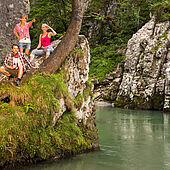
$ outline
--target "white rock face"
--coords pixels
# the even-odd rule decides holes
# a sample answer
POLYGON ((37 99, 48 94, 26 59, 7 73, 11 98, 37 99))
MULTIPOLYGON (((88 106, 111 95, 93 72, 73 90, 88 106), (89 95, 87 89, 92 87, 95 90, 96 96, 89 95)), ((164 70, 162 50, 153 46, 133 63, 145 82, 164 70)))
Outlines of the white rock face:
MULTIPOLYGON (((148 104, 143 108, 150 109, 170 109, 170 102, 169 104, 170 96, 170 49, 169 45, 170 39, 169 22, 156 23, 154 17, 146 24, 129 40, 127 48, 125 65, 124 66, 124 72, 122 81, 118 91, 117 101, 124 97, 129 97, 133 103, 134 97, 137 101, 141 96, 148 104), (159 104, 156 107, 154 99, 155 97, 159 104)), ((139 105, 142 104, 139 100, 139 105)))
MULTIPOLYGON (((87 88, 88 76, 89 72, 90 56, 90 50, 87 39, 86 39, 84 35, 79 35, 79 38, 76 46, 74 50, 75 52, 76 53, 71 53, 62 67, 66 70, 68 71, 68 79, 67 86, 68 84, 68 89, 73 100, 74 99, 75 99, 78 94, 84 96, 83 91, 87 88)), ((86 123, 87 118, 91 115, 93 108, 93 101, 91 96, 86 97, 83 97, 83 101, 80 108, 76 108, 76 112, 77 116, 79 119, 83 119, 86 123)), ((91 91, 93 90, 92 88, 91 91)))
MULTIPOLYGON (((79 37, 76 45, 73 51, 66 59, 61 68, 65 73, 63 73, 67 76, 67 80, 66 85, 67 83, 69 93, 72 99, 73 100, 80 100, 79 98, 77 99, 77 96, 81 96, 81 100, 82 101, 76 101, 81 103, 77 107, 75 104, 75 111, 78 118, 81 121, 86 124, 87 119, 94 114, 93 111, 94 104, 92 96, 88 94, 84 94, 85 90, 89 89, 87 90, 92 93, 93 89, 93 86, 89 87, 88 78, 89 71, 90 57, 90 50, 87 39, 86 39, 84 35, 79 35, 79 37)), ((56 113, 53 120, 53 124, 55 124, 55 123, 60 116, 66 111, 66 105, 62 99, 59 101, 60 105, 61 109, 60 109, 59 113, 56 113)), ((54 42, 53 41, 53 45, 55 46, 55 48, 58 43, 58 41, 54 42)), ((43 61, 40 58, 39 61, 43 61)))

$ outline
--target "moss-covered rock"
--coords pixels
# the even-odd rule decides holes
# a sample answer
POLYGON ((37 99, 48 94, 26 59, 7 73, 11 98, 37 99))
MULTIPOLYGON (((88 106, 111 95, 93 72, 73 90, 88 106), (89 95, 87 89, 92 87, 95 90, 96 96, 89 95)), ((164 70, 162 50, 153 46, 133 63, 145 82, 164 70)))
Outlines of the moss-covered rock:
POLYGON ((93 85, 88 79, 90 56, 88 42, 84 36, 79 36, 79 39, 75 49, 67 58, 58 71, 54 74, 37 73, 24 82, 20 88, 17 88, 8 82, 1 82, 0 85, 0 168, 18 164, 23 164, 27 162, 34 162, 49 159, 54 157, 59 158, 74 155, 78 153, 94 150, 99 148, 95 118, 95 114, 92 95, 93 85))
POLYGON ((68 99, 71 103, 73 102, 69 94, 68 89, 60 73, 49 75, 38 73, 24 83, 20 89, 14 87, 8 83, 2 83, 0 87, 0 94, 8 93, 8 103, 1 101, 0 106, 0 167, 4 167, 11 165, 22 164, 28 162, 34 162, 47 159, 54 157, 63 157, 79 153, 90 150, 93 150, 99 146, 92 144, 97 142, 97 131, 95 125, 90 128, 82 122, 81 126, 74 112, 73 113, 74 108, 70 109, 60 117, 54 126, 51 126, 54 114, 60 110, 59 98, 64 98, 66 107, 67 107, 68 99), (13 104, 11 107, 11 100, 13 104))

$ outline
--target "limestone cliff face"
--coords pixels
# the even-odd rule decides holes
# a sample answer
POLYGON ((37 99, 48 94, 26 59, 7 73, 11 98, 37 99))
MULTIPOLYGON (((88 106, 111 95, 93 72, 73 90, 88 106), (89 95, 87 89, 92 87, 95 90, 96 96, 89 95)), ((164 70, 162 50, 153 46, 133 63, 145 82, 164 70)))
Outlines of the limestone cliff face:
MULTIPOLYGON (((84 35, 79 35, 79 37, 77 41, 77 43, 72 53, 68 56, 66 60, 61 67, 60 70, 63 70, 65 73, 67 81, 66 84, 67 84, 70 95, 75 104, 74 106, 75 108, 76 114, 79 120, 85 124, 87 124, 87 122, 90 118, 92 122, 91 126, 95 126, 95 116, 93 100, 92 94, 93 90, 93 86, 89 80, 89 75, 88 77, 89 72, 90 56, 90 50, 88 42, 84 35)), ((60 112, 55 114, 53 122, 54 124, 57 120, 66 110, 67 105, 61 97, 60 101, 60 105, 61 109, 60 112)), ((55 42, 53 42, 53 46, 56 47, 59 41, 59 40, 55 42)), ((40 59, 39 57, 39 61, 43 61, 40 59)))
POLYGON ((129 41, 127 46, 126 57, 124 68, 123 78, 120 85, 116 101, 116 105, 123 107, 130 108, 152 109, 161 110, 170 110, 170 42, 169 44, 170 39, 169 22, 156 23, 154 17, 149 22, 142 27, 129 41))
POLYGON ((0 24, 0 37, 1 41, 0 42, 0 64, 2 63, 5 55, 7 51, 11 49, 11 45, 15 42, 16 42, 16 38, 13 32, 13 30, 16 24, 20 22, 19 19, 19 18, 22 13, 28 14, 29 10, 29 0, 14 0, 16 1, 8 0, 1 0, 0 3, 0 19, 1 17, 0 24))
POLYGON ((72 98, 74 99, 79 95, 83 96, 82 97, 82 101, 81 104, 77 107, 76 108, 76 112, 79 119, 84 119, 85 123, 93 111, 93 102, 92 97, 88 92, 92 92, 93 88, 93 86, 89 83, 88 78, 89 69, 90 59, 90 50, 87 39, 83 35, 79 35, 79 38, 76 46, 73 53, 67 58, 69 59, 62 65, 63 69, 68 71, 68 83, 67 81, 68 88, 72 98), (88 89, 87 94, 85 94, 85 90, 86 90, 88 89))
POLYGON ((95 85, 95 100, 107 100, 113 102, 116 106, 126 108, 151 109, 159 110, 170 111, 170 39, 169 22, 157 23, 155 22, 155 18, 152 18, 149 22, 144 25, 128 42, 127 46, 125 63, 120 63, 115 71, 110 74, 106 75, 106 80, 102 82, 94 81, 95 85), (110 76, 114 74, 114 77, 110 76))

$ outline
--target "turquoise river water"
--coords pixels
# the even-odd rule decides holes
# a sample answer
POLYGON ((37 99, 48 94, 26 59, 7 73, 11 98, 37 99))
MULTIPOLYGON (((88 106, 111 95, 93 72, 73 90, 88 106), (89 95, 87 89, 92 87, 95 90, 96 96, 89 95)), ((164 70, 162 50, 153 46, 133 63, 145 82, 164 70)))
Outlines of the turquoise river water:
POLYGON ((99 138, 100 147, 101 151, 83 154, 67 159, 51 162, 47 162, 22 168, 25 170, 170 170, 170 115, 162 112, 154 111, 147 111, 127 110, 109 107, 97 107, 97 123, 99 138))

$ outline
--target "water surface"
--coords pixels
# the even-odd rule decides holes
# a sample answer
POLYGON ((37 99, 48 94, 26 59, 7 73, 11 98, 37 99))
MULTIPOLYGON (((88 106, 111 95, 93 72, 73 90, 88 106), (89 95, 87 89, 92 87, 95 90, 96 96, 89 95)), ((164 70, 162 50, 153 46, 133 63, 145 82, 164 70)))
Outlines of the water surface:
POLYGON ((147 111, 127 110, 109 107, 97 107, 97 123, 99 138, 100 147, 101 151, 84 154, 72 158, 51 162, 47 162, 40 164, 31 166, 26 168, 24 166, 24 170, 67 170, 170 170, 170 118, 169 114, 164 113, 156 111, 147 111))

